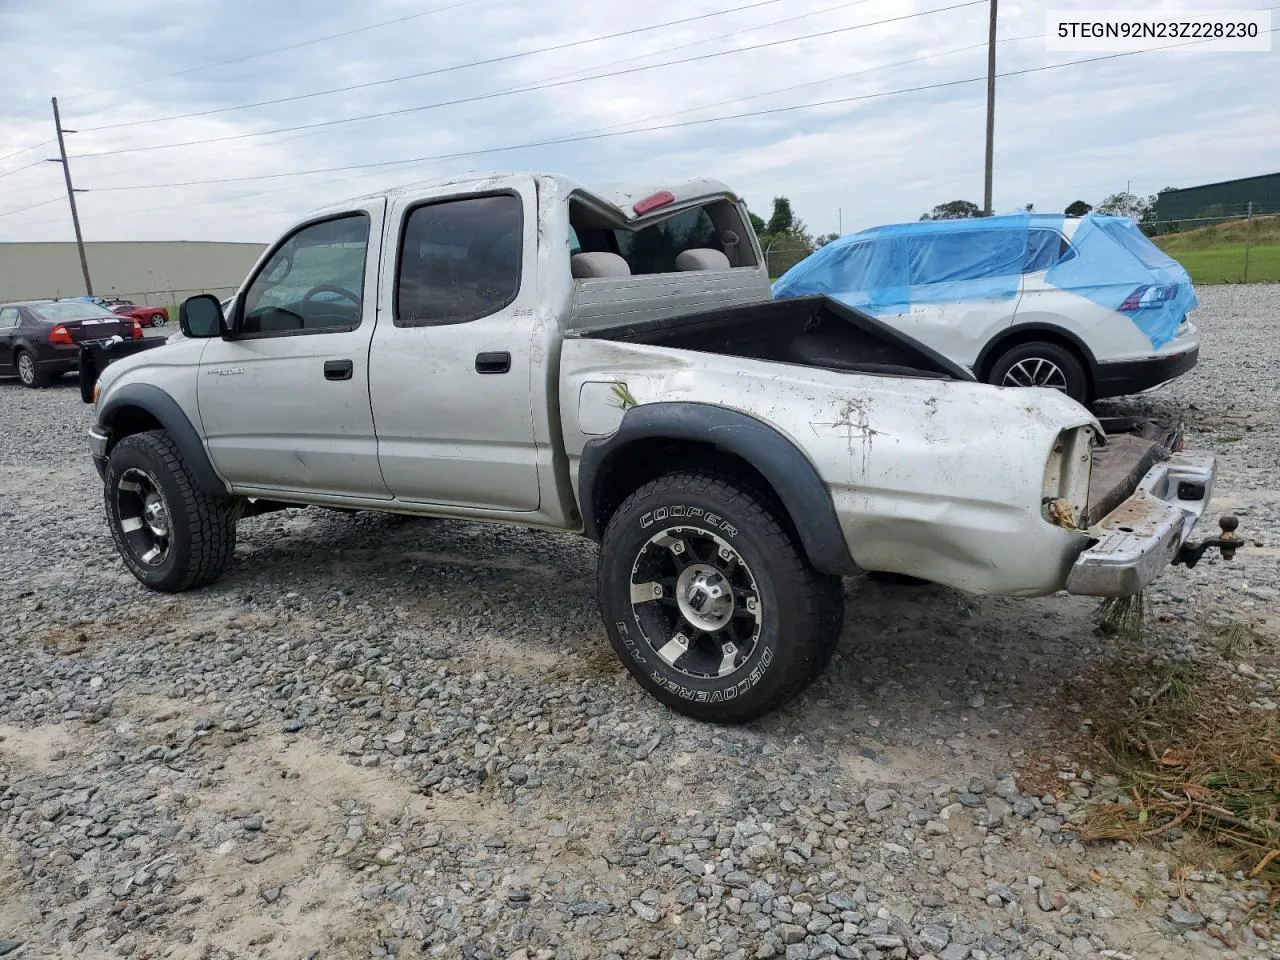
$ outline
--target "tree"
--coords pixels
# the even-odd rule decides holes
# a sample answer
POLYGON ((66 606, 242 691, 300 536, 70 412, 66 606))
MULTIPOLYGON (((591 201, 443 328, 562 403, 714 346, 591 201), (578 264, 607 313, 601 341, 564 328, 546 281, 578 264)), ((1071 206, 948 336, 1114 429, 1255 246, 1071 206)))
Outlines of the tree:
POLYGON ((1076 200, 1066 207, 1064 211, 1064 215, 1070 217, 1082 217, 1086 215, 1094 209, 1092 205, 1082 200, 1076 200))
POLYGON ((1141 222, 1148 213, 1149 208, 1154 207, 1154 198, 1147 200, 1131 193, 1121 191, 1108 196, 1096 206, 1096 212, 1107 215, 1131 218, 1135 223, 1141 222))
POLYGON ((839 239, 839 234, 833 232, 816 237, 813 242, 814 248, 819 249, 835 240, 839 239))
POLYGON ((766 223, 763 218, 754 213, 748 214, 752 228, 757 235, 763 234, 766 229, 766 223))
POLYGON ((772 235, 783 235, 793 233, 796 225, 796 220, 789 199, 784 196, 778 196, 773 199, 773 207, 772 214, 765 228, 765 232, 772 235))
POLYGON ((971 218, 983 216, 982 210, 975 204, 969 201, 961 200, 954 200, 936 206, 930 211, 921 216, 920 220, 947 220, 971 218))

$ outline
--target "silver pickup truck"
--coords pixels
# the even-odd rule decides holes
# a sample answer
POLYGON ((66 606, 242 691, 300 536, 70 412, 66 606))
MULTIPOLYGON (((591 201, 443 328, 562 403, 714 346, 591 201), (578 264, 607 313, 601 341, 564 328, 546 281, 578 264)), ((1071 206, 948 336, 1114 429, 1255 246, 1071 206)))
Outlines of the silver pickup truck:
POLYGON ((1090 411, 1055 391, 1005 389, 976 383, 969 372, 874 319, 821 297, 773 301, 762 254, 741 200, 710 179, 650 187, 587 187, 551 174, 504 174, 421 184, 344 202, 304 218, 263 254, 225 313, 214 296, 192 297, 180 310, 182 337, 116 360, 109 349, 84 351, 81 389, 97 408, 89 446, 104 483, 106 514, 122 559, 138 580, 160 591, 183 591, 218 579, 232 557, 237 518, 289 506, 314 505, 493 521, 582 533, 599 543, 598 593, 608 639, 636 679, 663 702, 694 717, 727 723, 755 718, 793 697, 825 667, 842 632, 842 577, 860 569, 908 576, 982 594, 1033 596, 1061 591, 1114 597, 1138 592, 1172 562, 1192 564, 1210 546, 1235 547, 1234 534, 1188 544, 1213 488, 1214 458, 1181 451, 1177 430, 1107 433, 1090 411))

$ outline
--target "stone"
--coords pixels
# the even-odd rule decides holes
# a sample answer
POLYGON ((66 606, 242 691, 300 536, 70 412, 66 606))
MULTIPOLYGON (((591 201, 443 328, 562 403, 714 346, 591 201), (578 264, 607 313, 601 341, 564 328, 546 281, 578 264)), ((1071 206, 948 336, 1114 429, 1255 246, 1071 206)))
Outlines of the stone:
POLYGON ((926 951, 937 954, 946 948, 950 942, 950 930, 942 924, 931 924, 922 927, 918 935, 918 939, 926 951))
POLYGON ((657 909, 639 900, 631 900, 630 907, 634 914, 642 920, 648 923, 657 923, 661 919, 661 915, 657 909))
POLYGON ((885 790, 872 790, 867 796, 864 801, 865 808, 870 815, 886 809, 892 806, 893 800, 891 794, 885 790))

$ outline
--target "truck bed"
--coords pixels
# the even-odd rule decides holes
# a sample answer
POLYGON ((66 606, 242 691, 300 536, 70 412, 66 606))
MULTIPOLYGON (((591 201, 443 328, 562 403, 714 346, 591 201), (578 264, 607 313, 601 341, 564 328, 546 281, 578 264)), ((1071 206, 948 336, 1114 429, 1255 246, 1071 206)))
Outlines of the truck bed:
POLYGON ((864 374, 920 378, 974 380, 971 372, 862 312, 822 296, 815 296, 746 304, 583 333, 584 337, 653 345, 864 374))

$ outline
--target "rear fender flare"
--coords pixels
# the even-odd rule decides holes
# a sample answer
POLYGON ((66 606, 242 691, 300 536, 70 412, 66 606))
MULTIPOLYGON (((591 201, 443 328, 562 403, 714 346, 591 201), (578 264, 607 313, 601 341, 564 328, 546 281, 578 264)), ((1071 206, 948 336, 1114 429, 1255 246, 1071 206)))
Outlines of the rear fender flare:
POLYGON ((596 495, 599 483, 608 475, 611 461, 634 442, 645 440, 670 440, 713 445, 746 461, 764 477, 792 521, 810 563, 820 572, 848 576, 858 571, 842 531, 829 490, 810 460, 793 442, 771 426, 745 413, 711 404, 692 402, 658 402, 628 408, 617 431, 608 437, 591 440, 584 447, 578 470, 579 497, 586 535, 599 542, 603 535, 601 504, 596 495))
POLYGON ((113 391, 97 413, 97 424, 110 434, 112 447, 120 439, 114 426, 128 408, 140 409, 151 415, 175 441, 193 478, 204 492, 212 496, 230 497, 232 492, 215 470, 199 434, 182 408, 168 393, 151 384, 134 383, 124 385, 113 391))

